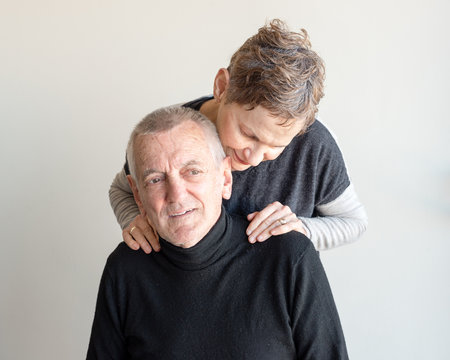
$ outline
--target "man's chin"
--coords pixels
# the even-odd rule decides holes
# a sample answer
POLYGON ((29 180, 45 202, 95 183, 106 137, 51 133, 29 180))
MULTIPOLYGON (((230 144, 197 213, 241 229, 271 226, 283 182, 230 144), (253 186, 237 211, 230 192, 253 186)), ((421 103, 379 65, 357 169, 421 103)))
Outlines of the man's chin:
POLYGON ((197 244, 207 233, 203 234, 200 230, 199 232, 199 227, 187 226, 182 226, 178 228, 171 234, 170 239, 165 239, 172 244, 176 246, 184 248, 188 248, 193 246, 197 244))

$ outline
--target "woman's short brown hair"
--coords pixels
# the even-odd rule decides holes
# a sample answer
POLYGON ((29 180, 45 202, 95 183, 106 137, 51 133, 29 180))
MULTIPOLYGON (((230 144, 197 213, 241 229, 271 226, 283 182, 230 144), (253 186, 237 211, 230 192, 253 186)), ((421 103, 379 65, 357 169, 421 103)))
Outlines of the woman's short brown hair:
POLYGON ((234 102, 243 105, 247 105, 252 108, 259 105, 265 108, 273 115, 287 119, 306 117, 305 129, 313 122, 319 101, 324 96, 323 85, 325 70, 322 59, 313 51, 306 30, 302 29, 299 33, 289 31, 285 23, 278 19, 274 19, 267 25, 259 29, 258 33, 247 40, 232 56, 228 70, 230 74, 229 86, 226 95, 226 103, 234 102))

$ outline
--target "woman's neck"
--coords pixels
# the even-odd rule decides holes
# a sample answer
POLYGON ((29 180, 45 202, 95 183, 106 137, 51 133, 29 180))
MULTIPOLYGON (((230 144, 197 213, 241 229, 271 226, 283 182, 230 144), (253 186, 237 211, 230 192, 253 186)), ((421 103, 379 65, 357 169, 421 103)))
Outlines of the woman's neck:
POLYGON ((202 114, 209 118, 214 124, 216 124, 217 116, 219 108, 220 103, 218 103, 215 99, 211 99, 202 104, 199 110, 202 114))

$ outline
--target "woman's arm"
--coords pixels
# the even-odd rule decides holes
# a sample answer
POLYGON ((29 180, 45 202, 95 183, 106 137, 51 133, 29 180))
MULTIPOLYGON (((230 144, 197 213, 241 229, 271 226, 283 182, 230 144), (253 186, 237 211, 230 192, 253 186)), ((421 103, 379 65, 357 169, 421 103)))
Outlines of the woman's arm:
POLYGON ((123 230, 122 234, 124 242, 132 249, 137 250, 140 248, 148 254, 153 250, 158 251, 160 250, 159 238, 154 230, 150 225, 146 216, 141 214, 135 200, 124 169, 122 169, 116 176, 110 188, 109 193, 110 202, 117 219, 123 230))
POLYGON ((317 250, 325 250, 353 242, 366 230, 368 222, 367 215, 363 206, 359 200, 351 183, 344 192, 334 200, 326 204, 315 207, 320 217, 306 218, 308 217, 297 217, 288 206, 285 206, 278 202, 272 203, 262 210, 248 215, 248 219, 250 223, 247 229, 247 234, 251 243, 264 241, 274 235, 280 235, 292 231, 300 232, 308 236, 317 250))
POLYGON ((122 229, 126 228, 136 216, 140 214, 139 209, 134 199, 133 194, 125 174, 125 170, 123 168, 116 176, 113 181, 110 188, 109 193, 109 197, 111 205, 118 222, 122 229))
POLYGON ((368 225, 368 218, 363 205, 359 200, 352 184, 350 184, 344 192, 334 200, 326 204, 315 206, 319 216, 312 218, 299 217, 307 231, 307 235, 311 240, 317 250, 324 250, 333 248, 350 243, 358 239, 365 231, 368 225))

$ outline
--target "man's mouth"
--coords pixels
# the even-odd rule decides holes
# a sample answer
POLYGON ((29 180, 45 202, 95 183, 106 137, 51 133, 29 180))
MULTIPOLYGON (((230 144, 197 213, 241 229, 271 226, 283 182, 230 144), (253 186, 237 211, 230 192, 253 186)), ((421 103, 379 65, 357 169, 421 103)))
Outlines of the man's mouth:
POLYGON ((194 211, 194 209, 189 209, 187 210, 175 213, 169 214, 169 217, 172 218, 179 217, 190 213, 194 211))

